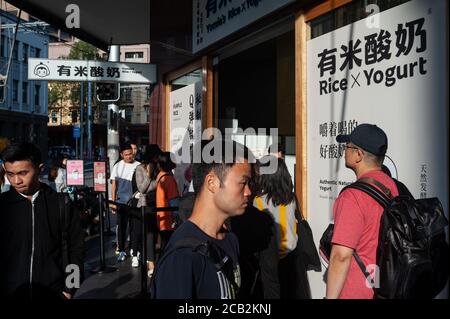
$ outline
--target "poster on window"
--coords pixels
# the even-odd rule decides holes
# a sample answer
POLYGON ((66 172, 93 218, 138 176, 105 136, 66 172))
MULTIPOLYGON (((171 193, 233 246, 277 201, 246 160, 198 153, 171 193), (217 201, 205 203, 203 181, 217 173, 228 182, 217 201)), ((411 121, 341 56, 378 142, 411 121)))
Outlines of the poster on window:
POLYGON ((97 192, 106 192, 106 162, 94 162, 94 191, 97 192))
POLYGON ((67 163, 67 185, 70 186, 83 186, 84 184, 84 167, 83 160, 68 160, 67 163))
POLYGON ((202 107, 202 82, 199 81, 174 91, 170 93, 170 123, 169 127, 170 131, 170 151, 174 154, 174 159, 177 165, 175 169, 174 176, 177 181, 180 196, 184 195, 188 191, 191 180, 190 167, 190 148, 195 141, 200 141, 201 137, 202 107))
MULTIPOLYGON (((308 178, 308 218, 317 242, 333 217, 332 206, 341 189, 356 180, 354 172, 345 167, 344 146, 335 141, 338 134, 350 134, 357 125, 364 123, 375 124, 383 129, 388 137, 388 148, 385 163, 395 177, 406 184, 416 198, 439 197, 448 215, 448 133, 447 76, 447 33, 445 13, 446 0, 418 1, 413 0, 308 41, 307 48, 308 152, 307 156, 308 178)), ((323 297, 326 289, 322 273, 310 274, 313 297, 323 297)))

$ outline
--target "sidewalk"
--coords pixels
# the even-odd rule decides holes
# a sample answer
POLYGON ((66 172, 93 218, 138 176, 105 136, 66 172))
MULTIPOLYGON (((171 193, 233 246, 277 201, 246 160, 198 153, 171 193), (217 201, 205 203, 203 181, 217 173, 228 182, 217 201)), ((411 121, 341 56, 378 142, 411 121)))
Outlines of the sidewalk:
MULTIPOLYGON (((80 288, 75 295, 74 299, 124 299, 131 298, 141 292, 141 272, 140 267, 136 268, 131 268, 131 258, 129 257, 123 262, 118 263, 113 242, 115 239, 115 234, 104 237, 105 243, 105 264, 108 266, 113 266, 117 267, 117 271, 100 274, 92 274, 91 271, 100 265, 100 236, 98 234, 86 239, 86 249, 87 249, 85 261, 85 279, 80 288)), ((116 223, 114 215, 111 215, 111 230, 114 231, 116 223)), ((146 278, 149 286, 150 279, 146 278)))

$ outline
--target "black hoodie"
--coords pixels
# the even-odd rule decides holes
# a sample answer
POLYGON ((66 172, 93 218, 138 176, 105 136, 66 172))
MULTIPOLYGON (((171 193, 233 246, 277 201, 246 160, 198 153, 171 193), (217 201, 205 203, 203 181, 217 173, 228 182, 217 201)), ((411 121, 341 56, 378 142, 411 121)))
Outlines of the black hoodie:
MULTIPOLYGON (((62 227, 60 221, 60 214, 58 202, 58 194, 45 184, 41 184, 39 193, 34 202, 34 210, 31 201, 21 195, 13 187, 7 192, 0 194, 0 297, 41 298, 62 297, 62 291, 75 292, 65 286, 65 279, 68 274, 64 274, 62 258, 62 227)), ((66 223, 68 235, 68 247, 69 263, 78 265, 82 280, 83 274, 84 244, 83 234, 80 225, 79 215, 70 204, 70 209, 66 223)))

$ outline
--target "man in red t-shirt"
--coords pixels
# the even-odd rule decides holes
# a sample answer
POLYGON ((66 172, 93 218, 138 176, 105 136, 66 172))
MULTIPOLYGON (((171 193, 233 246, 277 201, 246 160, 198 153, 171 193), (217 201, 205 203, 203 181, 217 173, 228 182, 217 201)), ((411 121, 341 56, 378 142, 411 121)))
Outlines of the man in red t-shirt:
MULTIPOLYGON (((372 299, 374 292, 353 256, 354 250, 358 254, 370 274, 376 263, 376 252, 378 244, 380 221, 383 210, 382 206, 365 193, 359 190, 348 188, 338 196, 333 208, 334 220, 334 229, 332 241, 332 245, 327 281, 326 298, 331 299, 337 298, 344 299, 372 299)), ((383 130, 375 125, 367 124, 361 124, 355 128, 350 135, 340 135, 336 138, 339 143, 346 143, 345 152, 345 161, 346 167, 354 171, 358 180, 365 179, 373 179, 372 184, 377 187, 378 181, 390 190, 392 196, 398 196, 398 191, 394 180, 381 171, 388 144, 387 137, 383 130)))

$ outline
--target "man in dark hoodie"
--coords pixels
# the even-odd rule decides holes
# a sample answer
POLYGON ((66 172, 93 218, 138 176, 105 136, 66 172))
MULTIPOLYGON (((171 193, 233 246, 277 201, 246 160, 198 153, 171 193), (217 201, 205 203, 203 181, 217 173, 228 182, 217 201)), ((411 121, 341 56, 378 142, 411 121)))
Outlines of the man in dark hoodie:
POLYGON ((39 175, 43 167, 40 150, 32 143, 18 143, 9 145, 2 153, 3 167, 11 185, 11 190, 0 195, 0 245, 2 249, 0 256, 0 297, 35 299, 46 298, 63 298, 71 299, 83 276, 84 241, 80 225, 79 216, 73 208, 70 201, 59 197, 67 195, 57 193, 48 186, 39 182, 39 175), (65 206, 60 210, 60 206, 65 206))

